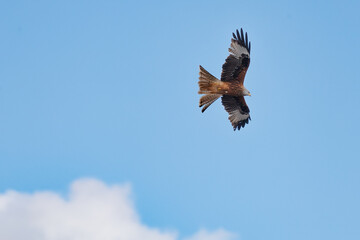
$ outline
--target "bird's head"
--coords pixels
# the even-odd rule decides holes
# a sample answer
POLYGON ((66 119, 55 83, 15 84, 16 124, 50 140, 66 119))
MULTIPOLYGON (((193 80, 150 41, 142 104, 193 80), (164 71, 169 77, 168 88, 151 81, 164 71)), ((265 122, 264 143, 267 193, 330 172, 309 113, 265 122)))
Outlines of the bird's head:
POLYGON ((248 91, 245 87, 242 92, 242 95, 245 96, 251 96, 251 93, 249 91, 249 89, 248 91))

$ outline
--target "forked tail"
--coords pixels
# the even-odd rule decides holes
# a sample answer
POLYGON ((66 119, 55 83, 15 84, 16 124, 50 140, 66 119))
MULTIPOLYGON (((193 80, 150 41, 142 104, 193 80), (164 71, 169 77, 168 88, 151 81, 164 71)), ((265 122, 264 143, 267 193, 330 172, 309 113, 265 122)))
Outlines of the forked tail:
POLYGON ((198 81, 199 87, 200 89, 198 93, 201 94, 205 94, 200 99, 199 107, 203 107, 201 112, 203 112, 214 102, 222 95, 218 92, 221 88, 221 86, 222 82, 208 72, 201 66, 200 65, 199 79, 199 83, 198 81))

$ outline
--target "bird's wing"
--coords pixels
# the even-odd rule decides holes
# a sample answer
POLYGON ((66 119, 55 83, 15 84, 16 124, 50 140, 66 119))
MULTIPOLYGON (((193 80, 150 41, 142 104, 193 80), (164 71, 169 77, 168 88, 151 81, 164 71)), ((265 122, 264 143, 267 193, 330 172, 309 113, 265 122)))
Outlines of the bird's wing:
POLYGON ((231 41, 231 45, 229 49, 230 54, 225 61, 222 67, 221 81, 229 82, 232 81, 238 81, 243 84, 246 72, 249 66, 250 62, 250 56, 251 44, 248 40, 247 33, 245 33, 245 38, 242 28, 241 31, 241 35, 237 29, 236 36, 234 32, 231 41))
POLYGON ((245 126, 251 118, 250 117, 250 111, 245 101, 244 97, 238 97, 227 95, 223 95, 222 98, 222 104, 224 105, 225 109, 229 114, 229 119, 235 131, 236 129, 240 130, 240 128, 245 126))

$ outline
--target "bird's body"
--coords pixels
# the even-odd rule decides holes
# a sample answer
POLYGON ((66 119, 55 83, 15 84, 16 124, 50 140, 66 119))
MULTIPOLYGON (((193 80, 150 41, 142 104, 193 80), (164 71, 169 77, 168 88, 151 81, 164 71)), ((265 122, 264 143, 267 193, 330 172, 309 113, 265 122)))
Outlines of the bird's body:
MULTIPOLYGON (((239 96, 245 96, 244 90, 245 90, 244 86, 240 83, 236 81, 237 82, 224 82, 220 81, 215 84, 214 83, 214 87, 211 91, 205 92, 207 93, 211 93, 224 95, 239 96)), ((200 90, 199 93, 202 93, 200 90)))
POLYGON ((241 28, 241 36, 238 30, 236 32, 236 36, 233 32, 233 38, 231 41, 231 45, 229 49, 230 54, 225 61, 222 67, 221 81, 219 80, 208 72, 200 65, 199 82, 199 94, 206 94, 201 97, 199 106, 203 107, 202 112, 203 112, 214 102, 220 97, 222 97, 222 103, 229 114, 229 119, 231 122, 234 129, 235 130, 245 126, 251 118, 249 113, 250 111, 245 101, 244 96, 251 96, 250 92, 243 85, 245 76, 250 63, 250 53, 251 45, 249 41, 248 43, 247 32, 244 37, 243 31, 241 28))

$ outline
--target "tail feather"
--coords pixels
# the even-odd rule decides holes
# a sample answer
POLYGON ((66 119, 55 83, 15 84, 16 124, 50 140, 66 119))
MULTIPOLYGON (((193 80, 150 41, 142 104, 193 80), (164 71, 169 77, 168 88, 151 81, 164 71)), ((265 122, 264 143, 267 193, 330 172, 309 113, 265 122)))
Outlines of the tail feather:
POLYGON ((202 112, 203 112, 214 102, 222 95, 220 94, 205 94, 207 95, 203 95, 200 99, 199 107, 202 107, 203 105, 202 112))
POLYGON ((198 93, 201 94, 205 94, 200 98, 199 107, 203 107, 201 112, 203 112, 214 102, 220 97, 222 96, 223 82, 222 82, 208 72, 201 66, 200 65, 199 79, 199 83, 198 81, 199 87, 200 89, 198 93))
POLYGON ((199 79, 199 83, 198 81, 199 87, 200 89, 198 93, 201 94, 214 94, 218 93, 218 89, 220 85, 221 87, 222 82, 208 72, 201 66, 200 65, 199 79))

